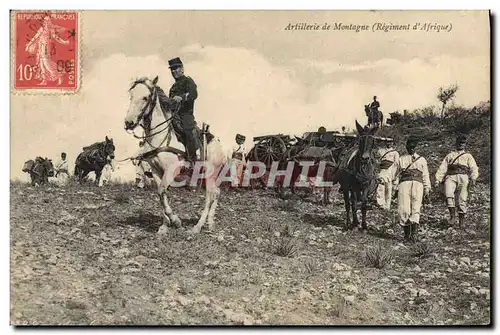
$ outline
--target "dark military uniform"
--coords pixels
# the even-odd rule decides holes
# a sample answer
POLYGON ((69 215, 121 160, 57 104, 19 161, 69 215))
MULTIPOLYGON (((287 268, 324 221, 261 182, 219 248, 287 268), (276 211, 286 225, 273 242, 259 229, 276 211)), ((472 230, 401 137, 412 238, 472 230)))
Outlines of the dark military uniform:
MULTIPOLYGON (((168 108, 173 111, 173 125, 179 140, 186 148, 187 159, 191 161, 196 161, 196 149, 201 146, 195 133, 197 133, 194 115, 194 101, 198 98, 197 86, 192 78, 183 75, 176 79, 169 92, 168 96, 158 87, 157 87, 160 104, 163 108, 168 108), (177 96, 182 98, 182 102, 176 102, 173 98, 177 96)), ((182 67, 184 63, 177 57, 168 61, 170 69, 182 67)))
POLYGON ((373 111, 378 111, 378 109, 380 106, 380 105, 379 101, 373 101, 370 105, 370 109, 373 111))
POLYGON ((368 119, 369 124, 371 124, 378 125, 380 121, 379 116, 379 109, 380 105, 379 101, 372 101, 369 107, 370 111, 370 115, 368 117, 369 121, 368 119))
POLYGON ((198 95, 197 90, 197 86, 192 78, 186 76, 182 76, 175 81, 169 92, 169 97, 171 100, 175 96, 179 96, 183 99, 180 107, 178 111, 184 130, 189 131, 193 130, 195 126, 194 114, 194 102, 198 95))
POLYGON ((169 92, 169 99, 173 99, 175 96, 179 96, 183 99, 175 116, 174 117, 175 121, 178 122, 182 131, 182 137, 181 141, 185 145, 189 161, 196 161, 196 151, 197 141, 195 137, 195 133, 194 102, 198 96, 197 90, 197 86, 192 78, 183 75, 176 80, 169 92))

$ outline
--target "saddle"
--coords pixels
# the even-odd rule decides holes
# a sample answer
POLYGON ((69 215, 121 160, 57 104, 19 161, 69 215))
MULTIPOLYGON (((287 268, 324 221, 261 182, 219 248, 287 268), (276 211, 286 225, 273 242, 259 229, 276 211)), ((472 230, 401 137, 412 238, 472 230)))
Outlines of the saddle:
POLYGON ((89 146, 88 146, 81 148, 85 151, 91 150, 97 148, 101 145, 102 142, 96 142, 94 143, 89 146))
POLYGON ((97 143, 87 147, 83 147, 84 151, 80 153, 77 157, 76 162, 75 160, 76 165, 87 164, 87 165, 91 165, 97 162, 101 163, 105 160, 100 156, 98 148, 100 143, 97 143))
MULTIPOLYGON (((175 135, 178 141, 186 147, 187 143, 186 142, 186 134, 189 130, 184 129, 181 122, 173 122, 172 124, 175 135)), ((203 147, 204 138, 202 129, 196 125, 192 130, 192 138, 194 139, 195 143, 196 150, 204 148, 203 147)), ((215 136, 208 130, 206 133, 207 145, 213 140, 215 136)))
POLYGON ((340 153, 339 162, 339 169, 346 170, 348 170, 352 161, 358 150, 357 146, 353 146, 351 147, 346 149, 342 152, 340 153))
MULTIPOLYGON (((184 129, 182 120, 182 116, 177 113, 177 105, 171 101, 165 92, 158 86, 157 89, 160 107, 165 115, 168 111, 172 113, 172 124, 174 132, 178 141, 186 147, 186 132, 190 130, 184 129)), ((197 150, 203 148, 203 144, 204 138, 202 129, 199 128, 196 123, 193 117, 194 126, 192 130, 192 137, 195 142, 194 144, 197 150)), ((214 135, 207 131, 206 136, 208 145, 213 139, 214 135)))

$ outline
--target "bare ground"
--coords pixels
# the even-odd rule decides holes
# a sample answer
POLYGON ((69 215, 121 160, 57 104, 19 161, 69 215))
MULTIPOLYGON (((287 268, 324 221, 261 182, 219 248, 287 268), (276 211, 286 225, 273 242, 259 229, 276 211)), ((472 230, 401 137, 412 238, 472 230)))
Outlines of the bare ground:
POLYGON ((116 185, 103 188, 69 186, 65 188, 49 187, 33 188, 25 184, 11 183, 11 323, 15 325, 99 325, 258 324, 314 324, 323 325, 362 324, 435 325, 490 324, 490 194, 487 186, 480 184, 472 196, 467 230, 460 231, 443 226, 446 207, 435 199, 434 205, 428 204, 424 207, 422 241, 414 245, 402 243, 401 229, 395 224, 395 212, 383 213, 377 209, 370 211, 368 217, 370 228, 367 234, 343 230, 343 205, 339 196, 334 196, 334 204, 324 208, 313 200, 279 199, 271 191, 259 190, 222 192, 214 232, 204 231, 193 239, 186 229, 195 224, 203 204, 203 193, 184 189, 173 189, 171 197, 172 207, 181 218, 186 228, 169 230, 165 236, 155 234, 161 221, 158 198, 154 190, 138 190, 130 185, 116 185))

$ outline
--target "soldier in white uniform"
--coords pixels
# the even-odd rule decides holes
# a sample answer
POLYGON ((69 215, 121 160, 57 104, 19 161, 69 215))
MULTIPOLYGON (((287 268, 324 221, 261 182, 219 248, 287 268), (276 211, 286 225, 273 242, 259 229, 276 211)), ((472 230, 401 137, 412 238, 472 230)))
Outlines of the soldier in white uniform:
POLYGON ((69 178, 68 167, 67 156, 65 152, 61 152, 61 158, 56 164, 54 167, 55 171, 56 183, 61 186, 66 184, 69 178))
POLYGON ((110 182, 112 177, 112 174, 115 170, 115 161, 109 158, 107 163, 104 167, 102 171, 101 177, 99 180, 99 185, 97 186, 101 187, 110 182))
POLYGON ((431 186, 427 162, 424 158, 416 153, 416 147, 418 143, 417 138, 409 137, 406 144, 407 154, 400 157, 397 167, 398 173, 395 183, 398 185, 398 212, 400 219, 400 225, 403 226, 404 232, 405 240, 414 240, 417 234, 420 217, 420 212, 424 196, 428 196, 430 192, 431 186))
POLYGON ((377 204, 382 208, 386 210, 390 210, 391 203, 392 197, 392 187, 396 174, 397 166, 399 159, 399 154, 393 146, 393 138, 388 138, 384 140, 386 143, 386 148, 380 148, 377 152, 377 156, 380 157, 380 170, 378 178, 379 180, 379 184, 377 190, 377 197, 376 195, 377 204))
POLYGON ((442 182, 444 182, 446 201, 450 216, 450 221, 451 225, 455 225, 456 221, 456 209, 455 198, 458 194, 458 209, 459 227, 463 227, 465 220, 465 216, 467 212, 468 185, 474 186, 479 174, 478 167, 475 160, 471 154, 465 151, 465 147, 467 138, 463 135, 458 135, 456 142, 456 150, 447 155, 442 162, 436 173, 436 187, 439 187, 442 182))
POLYGON ((231 153, 232 161, 233 165, 231 169, 231 179, 234 185, 241 185, 243 178, 243 173, 246 162, 245 159, 245 144, 246 136, 239 134, 237 134, 235 139, 236 143, 232 148, 231 153))

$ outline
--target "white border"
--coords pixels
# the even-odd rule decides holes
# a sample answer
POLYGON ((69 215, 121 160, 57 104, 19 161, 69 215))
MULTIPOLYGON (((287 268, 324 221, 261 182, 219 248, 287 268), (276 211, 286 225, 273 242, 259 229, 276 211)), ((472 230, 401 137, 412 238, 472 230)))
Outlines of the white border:
MULTIPOLYGON (((293 0, 274 2, 267 0, 237 1, 226 2, 222 1, 199 1, 185 0, 172 2, 158 1, 122 1, 111 4, 96 0, 78 1, 60 1, 46 0, 42 2, 30 0, 32 1, 2 1, 2 10, 1 23, 3 46, 10 45, 9 22, 10 15, 7 15, 7 9, 23 10, 28 9, 65 9, 69 10, 86 9, 204 9, 297 9, 309 10, 332 9, 362 9, 366 10, 375 8, 380 9, 419 9, 423 10, 450 9, 462 10, 485 9, 492 9, 497 16, 497 21, 499 12, 498 1, 455 1, 444 4, 436 1, 421 0, 417 2, 385 1, 370 2, 366 1, 353 1, 338 3, 314 0, 302 1, 293 0)), ((9 235, 9 185, 7 175, 10 179, 9 165, 5 161, 6 157, 10 157, 10 124, 5 117, 0 124, 3 129, 0 131, 2 150, 4 162, 0 166, 0 175, 4 176, 1 192, 1 210, 4 233, 0 234, 2 250, 1 265, 2 302, 0 311, 2 334, 15 332, 12 327, 7 327, 10 318, 9 293, 9 250, 10 244, 9 235)), ((2 84, 2 112, 10 114, 9 102, 10 96, 10 76, 4 73, 2 84)), ((1 53, 1 64, 6 68, 11 56, 7 50, 1 53)), ((364 330, 340 329, 323 329, 327 332, 361 332, 364 330)), ((421 328, 413 331, 429 334, 440 332, 436 329, 421 328)), ((407 329, 377 329, 370 328, 369 331, 404 331, 407 329)), ((141 332, 166 331, 162 329, 146 329, 135 330, 141 332)), ((496 241, 498 241, 498 232, 500 228, 494 223, 496 241)), ((72 328, 59 331, 64 334, 73 333, 72 328)), ((498 276, 495 276, 494 288, 491 293, 496 292, 498 276)), ((49 329, 38 329, 39 334, 47 333, 49 329)), ((206 329, 207 332, 216 333, 220 329, 206 329)), ((498 323, 498 308, 495 308, 495 319, 498 323)), ((498 129, 498 115, 495 119, 494 127, 498 129)), ((170 333, 175 333, 180 330, 166 329, 170 333)), ((491 208, 499 208, 496 200, 491 208)), ((456 328, 450 328, 443 331, 456 331, 456 328)), ((93 329, 79 330, 86 332, 93 329)), ((495 158, 498 154, 495 148, 495 158)), ((497 248, 492 248, 492 254, 497 248)), ((250 331, 238 330, 245 333, 250 331)), ((282 330, 288 332, 290 328, 282 330)), ((470 329, 463 329, 470 331, 477 331, 470 329)), ((499 198, 495 194, 495 200, 499 198)), ((310 332, 306 329, 301 331, 310 332)), ((261 331, 267 332, 267 329, 261 331)), ((498 93, 496 89, 494 93, 498 93)))

